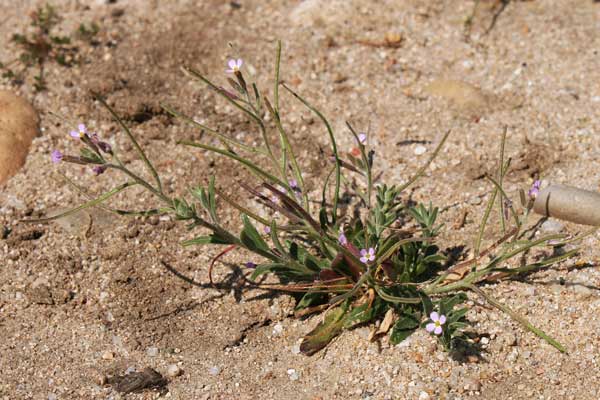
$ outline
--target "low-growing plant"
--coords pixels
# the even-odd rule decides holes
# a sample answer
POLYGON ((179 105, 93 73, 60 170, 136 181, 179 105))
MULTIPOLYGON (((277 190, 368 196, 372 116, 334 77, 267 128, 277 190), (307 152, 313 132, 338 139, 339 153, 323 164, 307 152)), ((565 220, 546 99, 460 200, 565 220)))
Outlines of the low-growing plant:
MULTIPOLYGON (((205 132, 212 141, 182 141, 181 144, 232 159, 254 178, 237 184, 258 204, 255 208, 238 201, 216 187, 214 175, 203 185, 192 187, 186 196, 172 197, 165 192, 158 172, 125 123, 101 97, 97 97, 120 125, 152 179, 147 179, 123 163, 118 151, 81 125, 70 134, 82 143, 80 156, 66 155, 56 149, 52 154, 52 161, 89 165, 95 174, 111 171, 124 177, 123 183, 95 198, 70 180, 73 187, 90 198, 88 202, 61 214, 32 222, 45 222, 72 214, 89 207, 102 207, 123 215, 169 214, 186 223, 190 230, 200 229, 203 233, 184 242, 183 246, 226 246, 217 258, 234 249, 245 249, 255 254, 261 261, 247 261, 248 276, 244 278, 248 285, 298 294, 296 315, 300 317, 323 311, 325 316, 303 341, 300 351, 309 355, 319 351, 344 330, 382 319, 371 339, 388 333, 391 344, 399 343, 421 327, 435 336, 447 350, 470 339, 466 336, 467 291, 473 291, 561 351, 565 350, 560 344, 480 288, 478 284, 541 269, 573 255, 576 250, 564 251, 530 263, 525 261, 530 250, 542 246, 556 247, 564 244, 564 234, 528 239, 524 227, 540 184, 535 184, 528 194, 520 191, 521 205, 518 211, 503 189, 502 182, 510 164, 504 157, 505 130, 502 140, 497 177, 487 176, 493 188, 474 246, 473 258, 462 263, 450 262, 435 242, 443 226, 438 221, 439 209, 430 203, 410 205, 402 193, 419 178, 438 154, 449 134, 444 135, 426 163, 401 184, 377 184, 373 172, 375 156, 366 133, 357 131, 350 122, 346 125, 356 147, 347 155, 341 153, 329 121, 319 110, 283 82, 280 76, 281 43, 277 45, 273 91, 270 97, 243 74, 241 59, 229 60, 228 89, 215 83, 193 68, 183 67, 185 74, 206 85, 255 124, 262 140, 261 145, 251 145, 221 133, 167 105, 163 105, 166 112, 205 132), (331 145, 330 166, 318 192, 309 192, 297 155, 282 122, 279 101, 281 88, 306 107, 323 123, 331 145), (112 209, 106 205, 109 198, 133 186, 141 186, 154 196, 160 206, 152 210, 136 211, 112 209), (490 214, 497 204, 500 214, 502 236, 485 250, 480 247, 490 214), (241 227, 238 232, 226 228, 219 214, 220 205, 227 205, 241 212, 241 227), (355 204, 355 211, 351 217, 340 212, 341 195, 355 204), (263 275, 276 275, 279 283, 264 283, 263 275), (522 258, 519 267, 511 267, 508 262, 516 257, 522 258), (260 216, 259 207, 269 210, 269 217, 260 216), (363 184, 350 184, 360 177, 363 184)), ((213 281, 211 264, 208 277, 213 281)))
MULTIPOLYGON (((14 84, 19 85, 23 83, 25 79, 24 73, 29 67, 37 66, 39 72, 34 77, 34 87, 36 91, 42 91, 46 89, 46 83, 44 73, 45 63, 49 60, 55 60, 59 65, 70 66, 77 63, 77 47, 73 45, 71 37, 67 36, 54 35, 52 32, 62 19, 53 5, 48 4, 38 7, 30 16, 31 20, 30 24, 33 29, 33 33, 13 34, 11 41, 22 50, 18 58, 7 63, 0 63, 1 76, 14 84), (20 64, 21 69, 16 69, 16 64, 20 64)), ((98 32, 99 27, 93 22, 88 28, 85 24, 81 24, 75 34, 77 40, 88 41, 98 32)))

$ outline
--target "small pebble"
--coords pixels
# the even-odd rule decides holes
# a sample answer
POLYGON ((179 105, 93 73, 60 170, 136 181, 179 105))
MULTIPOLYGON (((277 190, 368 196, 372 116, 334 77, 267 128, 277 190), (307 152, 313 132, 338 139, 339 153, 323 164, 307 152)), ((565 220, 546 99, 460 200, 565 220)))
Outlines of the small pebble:
POLYGON ((482 337, 480 341, 481 343, 481 344, 485 345, 489 344, 490 340, 488 337, 482 337))
POLYGON ((430 399, 430 395, 426 392, 425 391, 421 391, 419 395, 419 400, 428 400, 430 399))
POLYGON ((218 366, 214 366, 209 369, 209 374, 214 376, 218 375, 221 371, 221 370, 218 366))
POLYGON ((553 219, 547 219, 540 227, 540 231, 546 233, 556 233, 561 231, 564 227, 564 225, 558 221, 553 219))
POLYGON ((272 334, 275 336, 279 336, 283 331, 283 327, 281 323, 278 323, 274 326, 272 334))
POLYGON ((155 357, 158 355, 159 351, 157 347, 151 347, 147 348, 146 352, 149 357, 155 357))
POLYGON ((182 370, 177 364, 171 364, 167 367, 167 371, 166 372, 168 377, 176 377, 182 374, 183 371, 182 370))
POLYGON ((424 154, 427 150, 427 148, 426 147, 422 145, 419 145, 415 147, 414 152, 415 155, 420 155, 424 154))
POLYGON ((289 375, 290 380, 295 381, 299 379, 299 375, 297 371, 294 369, 288 369, 287 371, 288 377, 289 375))
POLYGON ((111 351, 105 351, 102 355, 102 359, 107 360, 112 360, 114 357, 114 353, 111 351))

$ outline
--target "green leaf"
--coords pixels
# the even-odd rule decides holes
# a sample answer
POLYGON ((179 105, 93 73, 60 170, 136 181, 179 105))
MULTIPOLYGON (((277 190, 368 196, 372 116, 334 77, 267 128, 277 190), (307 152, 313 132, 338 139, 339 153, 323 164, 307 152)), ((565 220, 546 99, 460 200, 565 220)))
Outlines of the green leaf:
POLYGON ((303 296, 298 302, 294 310, 298 310, 317 305, 324 304, 327 300, 327 294, 322 292, 306 292, 303 296))
POLYGON ((268 252, 269 250, 268 246, 249 219, 247 215, 243 214, 242 217, 244 228, 241 233, 240 238, 242 242, 249 250, 254 251, 258 250, 268 252))
POLYGON ((180 243, 185 247, 195 245, 218 244, 232 244, 232 243, 214 234, 210 234, 212 235, 200 236, 193 239, 187 240, 180 243))
POLYGON ((334 337, 340 334, 343 328, 344 320, 344 316, 347 310, 345 306, 338 306, 327 313, 324 320, 317 325, 314 329, 305 336, 303 341, 300 346, 300 351, 306 355, 313 355, 328 345, 334 337))
POLYGON ((382 298, 376 298, 372 305, 369 308, 369 303, 363 304, 354 308, 348 313, 344 319, 344 328, 348 329, 360 324, 368 322, 378 317, 388 310, 389 305, 380 299, 382 298))
POLYGON ((457 294, 452 297, 441 300, 439 306, 440 314, 445 315, 449 315, 452 311, 455 306, 467 300, 467 295, 463 292, 457 294))
POLYGON ((284 272, 288 270, 285 265, 286 264, 278 263, 270 263, 268 264, 264 264, 258 265, 252 274, 250 278, 250 279, 254 280, 261 275, 268 273, 274 273, 280 271, 284 271, 284 272))
POLYGON ((390 343, 395 345, 401 342, 411 335, 419 326, 419 322, 418 318, 416 314, 403 313, 398 321, 394 325, 390 334, 390 343))

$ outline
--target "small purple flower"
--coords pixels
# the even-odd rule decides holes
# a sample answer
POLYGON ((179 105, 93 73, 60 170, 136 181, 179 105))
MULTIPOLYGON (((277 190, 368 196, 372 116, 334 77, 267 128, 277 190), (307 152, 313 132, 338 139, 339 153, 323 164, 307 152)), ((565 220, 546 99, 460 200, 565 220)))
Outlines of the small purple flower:
POLYGON ((292 179, 288 181, 289 184, 292 189, 295 190, 299 189, 298 186, 298 184, 296 180, 294 179, 292 179))
POLYGON ((93 167, 92 170, 96 176, 97 176, 105 172, 107 168, 106 166, 102 165, 97 165, 93 167))
POLYGON ((367 141, 367 135, 364 133, 359 133, 358 136, 358 140, 360 144, 365 145, 366 145, 367 141))
POLYGON ((246 262, 245 265, 248 268, 253 269, 257 267, 257 264, 253 263, 255 262, 248 261, 250 262, 246 262))
POLYGON ((269 226, 265 226, 263 229, 264 233, 268 235, 269 234, 271 233, 271 228, 269 226))
POLYGON ((100 140, 99 136, 95 133, 90 136, 90 138, 91 142, 96 145, 99 149, 105 153, 110 154, 112 154, 112 149, 110 144, 106 142, 100 140))
POLYGON ((341 232, 338 238, 339 243, 343 246, 346 246, 348 243, 348 241, 344 233, 342 232, 341 232))
POLYGON ((375 250, 376 249, 372 248, 367 249, 369 250, 365 249, 360 250, 360 256, 361 254, 360 261, 365 264, 366 264, 375 260, 375 250))
POLYGON ((529 197, 533 199, 535 199, 539 193, 541 185, 541 181, 539 180, 535 180, 528 192, 529 197))
POLYGON ((79 124, 78 126, 78 130, 76 131, 74 130, 70 132, 70 136, 74 138, 80 139, 87 135, 87 129, 85 125, 83 124, 79 124))
POLYGON ((228 73, 235 73, 239 71, 243 63, 243 60, 241 59, 230 59, 228 62, 228 66, 229 68, 225 71, 228 73))
POLYGON ((53 163, 58 163, 62 160, 64 155, 58 150, 54 150, 51 154, 51 158, 53 163))
POLYGON ((446 320, 446 316, 444 315, 440 315, 436 312, 432 312, 430 315, 430 320, 433 322, 428 323, 426 326, 426 331, 430 333, 434 333, 436 335, 440 335, 442 332, 442 325, 445 324, 446 320))

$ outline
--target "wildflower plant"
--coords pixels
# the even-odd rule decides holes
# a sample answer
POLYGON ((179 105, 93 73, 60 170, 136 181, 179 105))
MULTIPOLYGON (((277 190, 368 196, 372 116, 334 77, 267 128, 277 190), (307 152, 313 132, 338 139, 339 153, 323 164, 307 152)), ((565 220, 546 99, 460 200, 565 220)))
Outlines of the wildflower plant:
MULTIPOLYGON (((382 323, 371 339, 388 333, 391 344, 399 343, 419 328, 429 332, 447 349, 452 349, 458 342, 467 340, 466 292, 473 291, 563 352, 560 344, 480 288, 478 284, 541 269, 574 254, 574 250, 512 268, 508 261, 520 255, 524 261, 530 249, 565 239, 561 234, 532 239, 524 238, 524 228, 532 203, 521 190, 521 209, 517 211, 501 185, 511 160, 504 161, 504 142, 507 132, 503 135, 498 177, 488 176, 493 189, 475 242, 472 259, 459 263, 450 263, 435 241, 444 225, 438 223, 439 209, 431 204, 410 205, 402 199, 404 190, 420 178, 442 147, 449 134, 445 134, 427 162, 401 184, 376 184, 373 178, 374 154, 365 133, 358 133, 350 123, 346 125, 357 147, 345 156, 340 151, 329 120, 315 107, 280 80, 281 43, 278 43, 272 96, 245 79, 242 59, 229 60, 226 79, 230 88, 226 89, 193 68, 184 67, 183 72, 212 90, 255 124, 262 140, 260 146, 251 146, 221 133, 165 104, 165 111, 210 135, 214 142, 181 141, 183 145, 229 158, 251 174, 254 180, 238 183, 256 203, 270 210, 273 218, 263 217, 256 209, 237 201, 216 187, 214 175, 207 184, 191 187, 187 196, 171 197, 163 189, 159 174, 125 123, 102 98, 97 97, 120 125, 152 178, 148 180, 121 162, 118 151, 80 124, 70 135, 82 145, 80 156, 65 155, 56 149, 51 156, 53 162, 88 164, 96 174, 106 171, 124 176, 124 182, 106 193, 62 214, 33 222, 44 222, 71 214, 87 207, 101 206, 120 214, 134 215, 169 214, 201 234, 183 242, 183 246, 215 245, 224 248, 209 266, 209 276, 211 283, 213 262, 229 251, 245 249, 255 254, 255 258, 244 263, 249 275, 244 278, 249 285, 270 290, 285 291, 297 294, 296 316, 301 317, 324 311, 324 317, 302 342, 301 351, 309 355, 319 351, 344 330, 382 319, 382 323), (330 165, 317 196, 309 191, 289 136, 282 123, 279 101, 281 87, 323 122, 331 146, 330 165), (115 210, 104 205, 110 198, 132 186, 141 186, 153 195, 159 205, 154 209, 141 211, 115 210), (481 250, 482 238, 490 213, 498 203, 504 235, 486 249, 481 250), (233 207, 241 213, 241 229, 235 232, 225 227, 218 212, 221 206, 233 207), (358 212, 351 218, 343 215, 339 207, 342 189, 351 191, 358 212), (263 275, 275 275, 280 283, 263 283, 263 275), (350 176, 362 178, 362 186, 348 184, 350 176)), ((71 182, 77 190, 87 195, 85 190, 71 182)))

